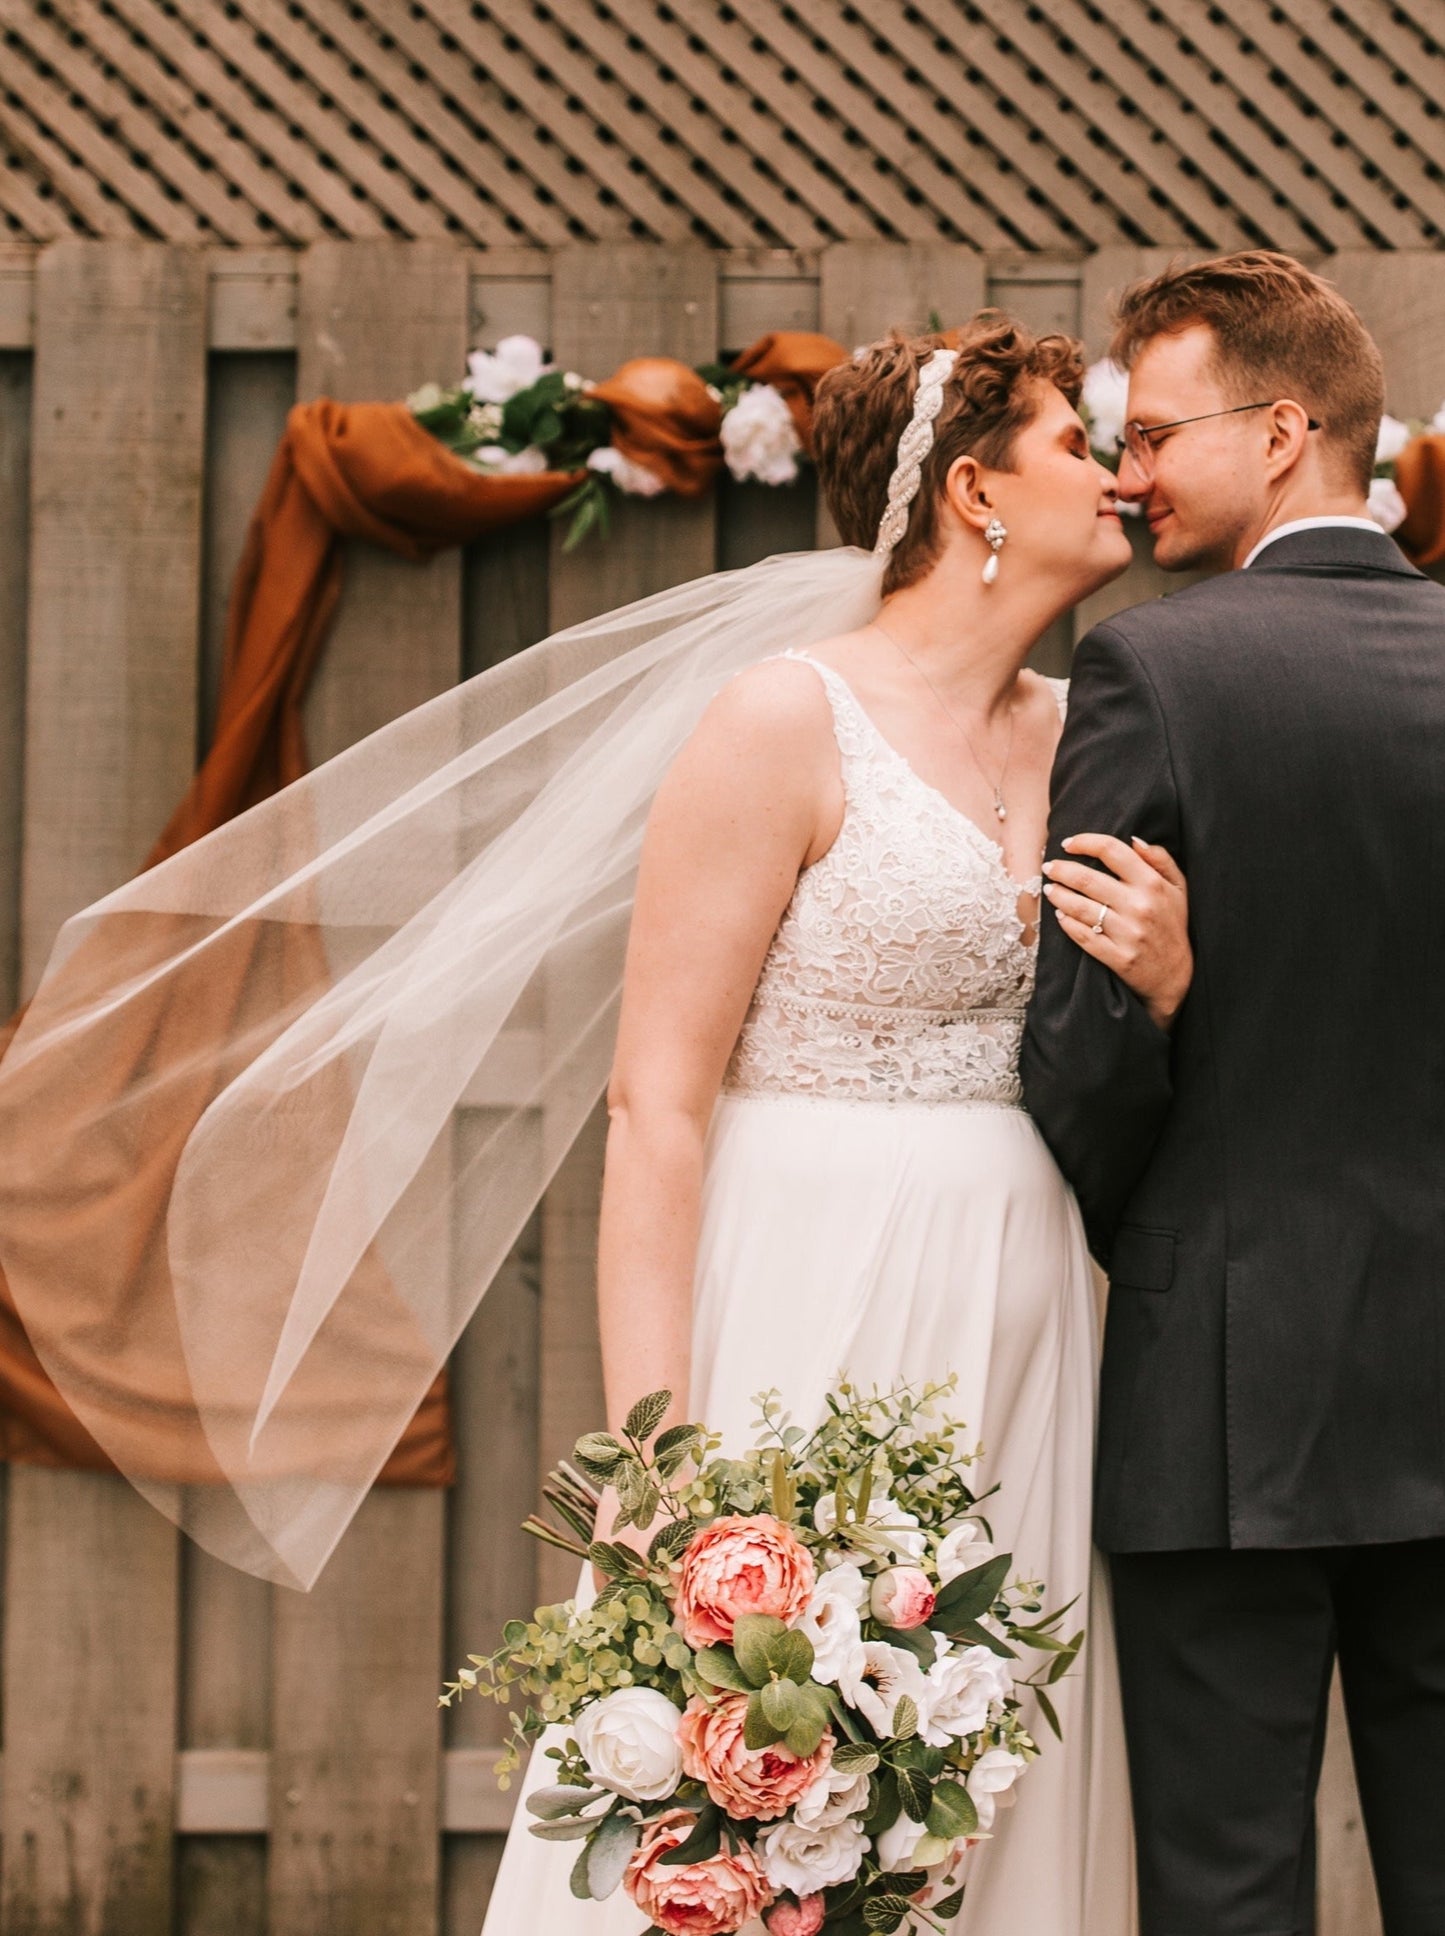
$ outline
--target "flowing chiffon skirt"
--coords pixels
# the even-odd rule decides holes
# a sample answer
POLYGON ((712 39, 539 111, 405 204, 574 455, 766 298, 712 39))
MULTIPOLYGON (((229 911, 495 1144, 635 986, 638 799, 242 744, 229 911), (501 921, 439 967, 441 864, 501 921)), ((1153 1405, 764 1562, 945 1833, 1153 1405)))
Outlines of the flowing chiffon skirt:
MULTIPOLYGON (((882 1386, 958 1374, 955 1409, 984 1447, 974 1488, 1002 1487, 986 1508, 998 1546, 1013 1552, 1017 1572, 1046 1580, 1051 1606, 1076 1595, 1090 1636, 1075 1671, 1053 1691, 1065 1739, 1059 1744, 1028 1702, 1024 1714, 1045 1751, 1018 1783, 1016 1806, 998 1815, 994 1836, 971 1855, 957 1936, 1130 1936, 1134 1922, 1128 1789, 1107 1586, 1090 1538, 1090 1485, 1095 1411, 1096 1325, 1091 1269, 1077 1209, 1034 1125, 1022 1110, 990 1103, 879 1104, 817 1098, 723 1095, 710 1128, 695 1287, 692 1411, 739 1448, 751 1442, 757 1392, 776 1386, 799 1423, 814 1422, 839 1374, 882 1386)), ((530 1837, 520 1803, 495 1885, 483 1936, 638 1936, 647 1924, 620 1890, 603 1905, 574 1900, 567 1885, 576 1850, 530 1837)), ((544 1780, 549 1766, 537 1752, 527 1780, 544 1780)))

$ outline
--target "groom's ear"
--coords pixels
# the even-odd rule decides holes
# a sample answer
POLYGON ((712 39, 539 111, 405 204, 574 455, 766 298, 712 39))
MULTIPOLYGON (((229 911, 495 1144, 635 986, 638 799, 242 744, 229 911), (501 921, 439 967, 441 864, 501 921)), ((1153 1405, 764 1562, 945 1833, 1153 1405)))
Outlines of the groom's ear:
POLYGON ((1267 438, 1266 463, 1271 479, 1278 478, 1294 468, 1307 453, 1311 433, 1319 428, 1313 421, 1304 407, 1293 399, 1281 399, 1271 406, 1266 417, 1267 438))
POLYGON ((996 513, 996 506, 989 499, 986 473, 973 456, 965 454, 955 459, 949 468, 944 484, 944 498, 950 509, 960 522, 981 532, 996 513))

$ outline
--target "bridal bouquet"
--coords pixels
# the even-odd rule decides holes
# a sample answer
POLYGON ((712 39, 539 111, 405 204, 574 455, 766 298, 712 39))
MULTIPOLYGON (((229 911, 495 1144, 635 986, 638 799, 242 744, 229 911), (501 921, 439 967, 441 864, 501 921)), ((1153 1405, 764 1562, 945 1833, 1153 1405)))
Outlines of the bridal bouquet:
POLYGON ((603 1899, 621 1885, 659 1936, 725 1936, 760 1917, 773 1936, 939 1929, 961 1909, 966 1852, 988 1833, 1039 1749, 1020 1717, 1022 1686, 1057 1733, 1047 1687, 1068 1671, 1084 1638, 1058 1636, 1067 1607, 1045 1615, 1040 1583, 1010 1579, 1012 1556, 996 1553, 967 1476, 977 1457, 941 1406, 953 1383, 865 1393, 844 1381, 828 1397, 825 1421, 810 1433, 792 1422, 774 1393, 762 1396, 758 1444, 741 1460, 721 1457, 718 1438, 691 1424, 657 1432, 671 1399, 662 1391, 638 1402, 619 1437, 588 1433, 545 1490, 566 1531, 534 1518, 529 1530, 591 1562, 607 1581, 592 1606, 550 1605, 505 1626, 501 1648, 462 1669, 442 1703, 471 1690, 514 1706, 502 1779, 549 1725, 561 1730, 552 1781, 525 1797, 535 1836, 580 1844, 570 1882, 574 1896, 603 1899), (598 1487, 612 1486, 620 1504, 613 1530, 650 1534, 645 1546, 592 1538, 598 1487), (1044 1656, 1025 1680, 1020 1648, 1044 1656))

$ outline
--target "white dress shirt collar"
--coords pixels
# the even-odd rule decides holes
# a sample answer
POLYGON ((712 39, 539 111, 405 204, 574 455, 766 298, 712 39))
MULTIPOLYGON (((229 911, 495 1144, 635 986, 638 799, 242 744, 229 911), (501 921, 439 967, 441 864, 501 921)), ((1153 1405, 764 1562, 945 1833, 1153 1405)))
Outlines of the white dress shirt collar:
POLYGON ((1278 539, 1307 530, 1334 527, 1365 530, 1383 535, 1380 525, 1370 518, 1344 515, 1324 515, 1297 519, 1283 523, 1269 530, 1253 547, 1244 560, 1241 569, 1247 569, 1265 548, 1278 539))

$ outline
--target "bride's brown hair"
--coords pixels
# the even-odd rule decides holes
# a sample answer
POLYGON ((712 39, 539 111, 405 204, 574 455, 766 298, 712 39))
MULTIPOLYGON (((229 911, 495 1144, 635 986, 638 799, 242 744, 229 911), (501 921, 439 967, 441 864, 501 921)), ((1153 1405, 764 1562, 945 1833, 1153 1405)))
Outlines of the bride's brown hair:
POLYGON ((923 464, 920 490, 911 507, 906 532, 891 555, 882 589, 890 594, 920 579, 937 559, 940 537, 937 503, 949 469, 959 456, 971 455, 989 469, 1011 469, 1015 439, 1037 414, 1042 386, 1053 385, 1077 405, 1085 370, 1081 343, 1060 333, 1038 336, 994 311, 984 311, 959 330, 910 338, 897 331, 826 374, 817 388, 812 429, 812 449, 825 502, 845 543, 871 550, 875 543, 902 434, 911 419, 920 367, 935 350, 953 347, 958 353, 955 369, 946 382, 931 451, 923 464))

